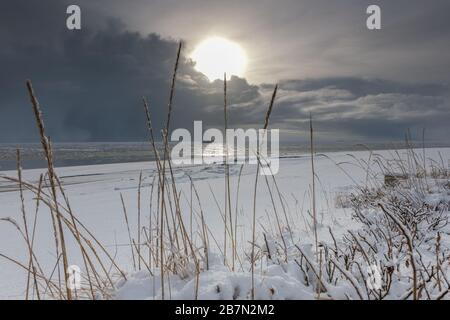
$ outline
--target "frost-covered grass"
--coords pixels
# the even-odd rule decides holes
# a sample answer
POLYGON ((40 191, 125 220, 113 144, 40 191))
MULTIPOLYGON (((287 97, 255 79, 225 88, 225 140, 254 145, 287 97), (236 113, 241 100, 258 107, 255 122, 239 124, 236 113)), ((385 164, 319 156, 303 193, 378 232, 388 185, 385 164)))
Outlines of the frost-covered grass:
MULTIPOLYGON (((449 171, 441 167, 441 175, 431 174, 422 167, 418 170, 407 165, 410 156, 418 156, 412 149, 405 159, 397 158, 408 178, 393 186, 385 186, 376 176, 390 173, 383 170, 377 174, 369 168, 366 185, 347 195, 347 204, 359 226, 357 230, 347 231, 340 239, 334 235, 332 226, 327 227, 333 241, 322 241, 316 253, 312 239, 282 223, 280 231, 270 232, 265 228, 259 243, 255 244, 258 249, 256 264, 255 299, 449 299, 450 228, 448 224, 450 203, 449 171)), ((170 275, 171 299, 250 299, 252 290, 249 258, 244 263, 245 267, 238 271, 231 271, 215 254, 208 268, 202 263, 200 275, 183 277, 170 275)), ((158 277, 144 272, 134 274, 130 280, 119 282, 115 297, 121 299, 161 299, 161 293, 158 277)), ((393 169, 383 157, 377 157, 372 162, 381 164, 384 169, 393 169)))
MULTIPOLYGON (((172 167, 179 200, 176 206, 167 195, 168 212, 164 238, 164 281, 161 277, 159 209, 158 188, 156 164, 133 164, 60 169, 66 197, 60 196, 59 210, 63 215, 70 263, 77 263, 83 271, 83 287, 72 298, 135 299, 162 299, 161 285, 165 286, 165 299, 251 299, 254 285, 254 299, 429 299, 448 298, 449 228, 447 223, 450 198, 450 180, 447 170, 436 164, 442 151, 448 157, 447 149, 427 151, 426 170, 409 165, 413 151, 415 158, 422 154, 422 150, 361 152, 350 155, 339 153, 315 157, 318 182, 317 199, 319 249, 315 251, 310 192, 310 177, 294 173, 308 170, 310 158, 282 159, 280 173, 259 185, 257 201, 258 221, 254 254, 254 281, 251 275, 252 252, 251 233, 252 190, 256 171, 254 167, 230 166, 233 218, 237 219, 235 267, 233 271, 230 240, 224 255, 223 174, 220 164, 210 167, 172 167), (409 177, 390 186, 384 185, 384 175, 399 172, 409 177), (138 254, 138 212, 141 216, 140 249, 138 254), (103 174, 102 182, 95 176, 81 176, 90 172, 103 174), (120 198, 122 193, 127 214, 128 228, 120 198), (80 234, 78 242, 71 214, 80 234), (80 247, 86 252, 86 266, 80 247), (180 216, 186 232, 182 231, 180 216), (141 205, 137 205, 140 191, 141 205)), ((29 298, 53 298, 66 298, 64 280, 58 272, 52 241, 51 208, 55 208, 48 188, 39 187, 40 170, 23 171, 22 183, 28 228, 30 235, 37 209, 36 239, 33 245, 35 271, 30 273, 29 298)), ((18 213, 13 220, 24 233, 19 191, 2 194, 2 216, 15 209, 18 213)), ((8 256, 22 265, 7 262, 20 271, 25 281, 19 281, 24 299, 28 273, 27 246, 21 246, 22 253, 13 249, 8 256)), ((17 188, 18 176, 8 179, 10 187, 17 188)), ((9 223, 1 225, 3 231, 8 231, 9 223)), ((26 243, 25 237, 15 239, 26 243)))

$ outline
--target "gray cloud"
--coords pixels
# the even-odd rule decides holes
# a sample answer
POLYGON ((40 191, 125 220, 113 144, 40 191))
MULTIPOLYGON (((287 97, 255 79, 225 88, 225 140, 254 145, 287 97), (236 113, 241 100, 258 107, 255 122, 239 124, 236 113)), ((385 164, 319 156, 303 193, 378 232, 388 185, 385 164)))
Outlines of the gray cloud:
MULTIPOLYGON (((159 131, 165 119, 170 79, 178 41, 155 33, 131 31, 127 17, 115 18, 117 3, 111 1, 111 8, 85 3, 91 10, 83 10, 83 30, 71 33, 65 29, 65 1, 30 1, 0 2, 0 109, 0 142, 12 142, 36 140, 37 136, 24 83, 25 79, 31 78, 43 108, 48 131, 54 141, 119 141, 144 140, 147 136, 141 98, 144 94, 149 98, 154 123, 159 131)), ((295 139, 304 137, 309 112, 313 114, 319 137, 334 139, 345 137, 368 140, 382 140, 401 139, 408 128, 416 131, 426 127, 431 138, 447 142, 450 134, 450 93, 449 86, 441 81, 414 81, 386 80, 373 77, 350 76, 336 68, 332 76, 301 79, 281 80, 279 93, 271 120, 272 126, 294 134, 295 139)), ((194 120, 203 120, 205 126, 223 126, 223 81, 210 82, 196 69, 185 53, 182 58, 176 90, 172 128, 181 127, 190 128, 194 120)), ((246 79, 234 77, 228 83, 230 126, 260 127, 263 120, 274 84, 253 85, 246 79)), ((316 46, 305 49, 306 53, 321 49, 318 54, 325 63, 340 65, 336 53, 345 47, 340 45, 330 49, 334 42, 326 43, 330 35, 319 27, 316 38, 305 37, 316 46)), ((389 41, 392 45, 399 46, 392 34, 370 44, 363 42, 353 43, 366 32, 361 30, 361 35, 355 34, 344 60, 363 59, 363 48, 374 48, 389 41)), ((448 30, 439 14, 436 21, 417 34, 427 43, 437 43, 448 30), (443 28, 436 32, 436 24, 443 28)), ((428 9, 415 16, 408 8, 402 21, 429 21, 434 10, 428 9)), ((398 37, 405 37, 405 47, 413 46, 414 38, 407 38, 408 28, 405 24, 396 31, 398 37)), ((303 5, 313 16, 324 12, 324 2, 314 6, 303 5)), ((282 7, 279 11, 274 11, 271 22, 277 30, 276 20, 286 16, 286 8, 282 7)), ((265 1, 255 10, 264 17, 273 4, 265 1)), ((276 32, 260 30, 269 40, 274 38, 276 32)), ((170 1, 155 2, 162 11, 170 1)), ((285 25, 294 25, 290 32, 295 32, 297 24, 288 19, 285 25)), ((200 3, 194 0, 190 11, 195 18, 194 10, 200 3)), ((433 63, 446 67, 442 57, 433 63)), ((301 62, 291 65, 295 72, 297 66, 304 67, 301 62)), ((294 2, 286 1, 286 5, 297 8, 294 2)), ((163 28, 167 22, 160 17, 159 22, 163 28)), ((228 9, 239 8, 233 1, 228 9)), ((246 3, 241 10, 249 10, 250 6, 246 3)), ((131 4, 129 12, 133 12, 135 4, 131 4)), ((221 7, 214 2, 214 11, 221 7)), ((444 47, 437 46, 435 51, 439 52, 444 47)), ((445 6, 440 1, 435 7, 445 6)), ((279 58, 272 62, 277 67, 279 58)), ((331 12, 337 8, 332 4, 331 12)), ((273 70, 268 63, 267 70, 273 70)), ((150 31, 158 32, 156 27, 150 31)), ((280 41, 286 45, 291 42, 280 41)), ((274 73, 274 78, 281 76, 274 73)), ((350 28, 344 24, 343 29, 350 28)))
MULTIPOLYGON (((385 141, 402 139, 405 133, 409 130, 416 134, 421 133, 423 128, 428 128, 429 138, 447 142, 450 131, 448 124, 450 119, 450 87, 437 84, 407 84, 377 79, 347 78, 328 78, 326 79, 296 80, 281 81, 277 104, 272 117, 272 125, 280 127, 303 135, 308 127, 309 115, 312 114, 318 130, 323 137, 339 139, 344 136, 366 140, 380 140, 385 141)), ((263 85, 260 90, 269 92, 270 85, 263 85)), ((261 102, 255 101, 255 105, 261 102)))
MULTIPOLYGON (((31 3, 20 1, 10 9, 0 10, 9 14, 1 22, 13 28, 9 34, 2 34, 1 42, 7 44, 0 49, 0 85, 2 89, 0 97, 0 140, 5 141, 27 140, 36 135, 24 83, 29 78, 33 80, 35 88, 43 108, 49 133, 54 140, 62 141, 107 140, 142 140, 147 136, 141 99, 144 95, 149 98, 156 127, 164 122, 171 75, 177 47, 177 41, 163 38, 156 34, 142 35, 136 32, 127 31, 118 19, 105 19, 104 24, 95 28, 87 27, 78 32, 67 32, 64 20, 54 18, 65 12, 65 5, 55 7, 53 2, 31 3), (31 18, 45 14, 45 18, 42 22, 42 28, 37 28, 31 18), (22 19, 20 24, 15 19, 22 19)), ((194 120, 204 120, 214 126, 223 100, 223 85, 220 81, 209 83, 205 76, 195 71, 192 62, 183 55, 181 62, 175 99, 174 126, 187 126, 194 120)), ((236 102, 253 99, 259 95, 257 87, 249 85, 246 80, 233 77, 229 84, 229 94, 236 102)))
POLYGON ((243 45, 251 58, 247 78, 252 82, 275 82, 287 78, 333 77, 338 76, 380 78, 398 81, 419 82, 450 82, 450 77, 447 71, 450 67, 450 56, 446 53, 450 51, 450 22, 448 15, 450 4, 448 0, 425 1, 421 0, 342 0, 338 1, 322 0, 249 0, 245 1, 237 0, 191 0, 187 1, 165 0, 136 0, 127 5, 127 10, 123 11, 123 0, 80 1, 88 8, 101 9, 104 14, 120 15, 130 29, 143 31, 156 30, 166 36, 176 35, 185 38, 191 47, 208 35, 216 34, 231 38, 243 45), (382 10, 382 31, 369 31, 366 27, 366 8, 372 4, 379 4, 382 10))

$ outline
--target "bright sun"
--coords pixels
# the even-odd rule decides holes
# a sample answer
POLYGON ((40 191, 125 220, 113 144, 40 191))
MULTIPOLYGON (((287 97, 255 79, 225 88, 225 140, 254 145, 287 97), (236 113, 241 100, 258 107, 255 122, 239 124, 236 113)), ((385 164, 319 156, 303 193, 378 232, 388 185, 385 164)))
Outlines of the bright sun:
POLYGON ((196 70, 206 75, 210 81, 223 78, 225 72, 228 80, 232 75, 243 77, 247 63, 247 58, 245 52, 238 44, 223 38, 217 37, 209 38, 200 43, 191 54, 191 58, 196 62, 196 70))

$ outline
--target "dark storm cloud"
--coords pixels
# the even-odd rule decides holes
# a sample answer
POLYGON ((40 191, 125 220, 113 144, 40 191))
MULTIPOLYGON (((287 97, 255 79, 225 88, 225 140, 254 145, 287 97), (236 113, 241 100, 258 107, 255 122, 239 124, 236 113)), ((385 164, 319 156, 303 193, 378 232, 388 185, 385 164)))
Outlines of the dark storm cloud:
MULTIPOLYGON (((423 128, 428 128, 429 138, 447 142, 450 135, 450 89, 447 85, 433 84, 407 84, 377 79, 347 78, 328 78, 326 79, 295 80, 281 81, 276 105, 271 120, 272 126, 304 132, 308 125, 309 115, 313 115, 319 134, 325 137, 335 137, 344 136, 368 140, 375 139, 384 141, 402 139, 407 131, 421 132, 423 128)), ((270 85, 261 85, 261 91, 269 93, 270 85)), ((254 108, 262 103, 256 98, 254 108)), ((255 112, 255 116, 262 116, 255 112)))
MULTIPOLYGON (((49 133, 54 140, 134 140, 147 137, 141 98, 144 94, 149 99, 154 123, 159 128, 158 124, 164 123, 170 80, 177 48, 177 41, 162 38, 156 34, 143 35, 127 31, 118 19, 106 19, 103 25, 91 29, 89 24, 80 31, 70 32, 65 29, 65 6, 46 1, 40 3, 20 1, 10 7, 3 3, 0 9, 5 16, 1 24, 9 27, 8 32, 3 33, 0 40, 4 45, 0 51, 1 86, 0 109, 1 141, 27 140, 36 135, 24 83, 25 79, 32 79, 44 112, 49 133)), ((219 81, 210 83, 205 76, 195 71, 192 62, 182 56, 175 98, 174 126, 188 126, 194 120, 203 120, 211 125, 219 125, 216 121, 223 99, 223 83, 219 81)), ((238 102, 253 99, 259 95, 257 87, 249 85, 246 80, 233 77, 228 86, 229 97, 238 102)))
MULTIPOLYGON (((99 6, 92 10, 83 10, 83 27, 81 31, 70 32, 65 27, 65 11, 67 3, 63 1, 21 1, 0 2, 0 142, 36 141, 37 135, 24 83, 27 78, 32 80, 43 109, 48 132, 54 141, 111 141, 144 140, 147 136, 141 97, 146 95, 150 102, 153 121, 158 131, 165 122, 170 80, 177 47, 177 40, 160 36, 157 29, 151 29, 154 33, 131 31, 126 22, 99 6)), ((418 130, 426 127, 431 138, 447 142, 450 131, 448 123, 450 119, 450 91, 447 84, 423 81, 419 82, 385 80, 374 78, 345 77, 337 75, 317 78, 282 80, 270 125, 304 137, 309 113, 313 114, 318 136, 335 138, 350 137, 365 139, 401 139, 407 129, 418 130)), ((190 129, 194 120, 204 120, 204 126, 223 127, 223 82, 218 80, 210 83, 205 76, 194 70, 194 65, 184 54, 181 59, 175 96, 172 128, 181 127, 190 129)), ((234 77, 228 82, 229 117, 230 125, 236 127, 261 127, 274 84, 253 85, 245 79, 234 77)), ((430 25, 418 34, 426 43, 436 43, 446 31, 445 26, 439 33, 430 25)), ((397 31, 397 36, 405 37, 405 44, 413 46, 414 39, 407 38, 406 26, 397 31)), ((327 51, 331 62, 343 46, 337 46, 335 51, 327 51)), ((423 22, 423 14, 414 16, 407 10, 406 15, 423 22)), ((321 12, 323 2, 312 8, 310 12, 321 12)), ((350 58, 355 47, 351 45, 346 55, 350 58)), ((440 14, 436 23, 440 26, 445 24, 440 14)), ((395 43, 395 35, 390 35, 391 42, 395 43)), ((329 46, 323 43, 322 53, 329 46)), ((157 2, 161 6, 171 2, 157 2)), ((434 10, 424 10, 428 14, 434 10)))

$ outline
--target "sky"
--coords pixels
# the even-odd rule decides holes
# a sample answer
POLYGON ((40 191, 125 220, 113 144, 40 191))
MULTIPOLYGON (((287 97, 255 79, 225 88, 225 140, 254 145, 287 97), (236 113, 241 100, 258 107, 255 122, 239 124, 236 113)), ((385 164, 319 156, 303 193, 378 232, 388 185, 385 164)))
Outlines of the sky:
POLYGON ((407 130, 419 137, 425 127, 427 139, 447 143, 450 135, 450 20, 450 2, 446 0, 423 1, 419 0, 376 1, 356 0, 276 0, 219 1, 213 0, 145 0, 123 1, 115 0, 77 1, 53 0, 31 1, 0 1, 0 143, 36 142, 37 135, 25 86, 25 79, 31 79, 43 109, 47 130, 53 141, 142 141, 148 137, 141 97, 148 96, 153 122, 158 131, 165 122, 169 87, 178 41, 184 41, 176 87, 172 128, 191 128, 194 120, 202 120, 205 127, 223 127, 223 82, 218 80, 211 82, 197 70, 189 55, 199 42, 212 36, 224 37, 240 45, 248 56, 248 67, 242 78, 232 77, 228 82, 229 122, 232 127, 261 127, 274 84, 280 85, 270 126, 281 130, 283 140, 306 140, 309 114, 313 117, 318 140, 337 141, 384 142, 402 140, 407 130), (82 17, 82 30, 70 31, 66 28, 66 9, 69 4, 80 5, 82 17), (371 3, 381 6, 382 30, 366 29, 366 9, 371 3))

